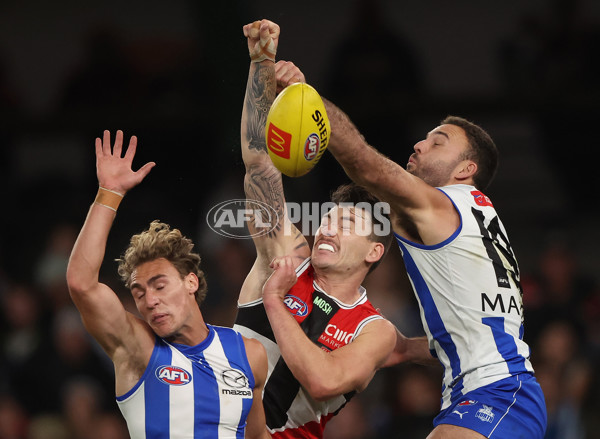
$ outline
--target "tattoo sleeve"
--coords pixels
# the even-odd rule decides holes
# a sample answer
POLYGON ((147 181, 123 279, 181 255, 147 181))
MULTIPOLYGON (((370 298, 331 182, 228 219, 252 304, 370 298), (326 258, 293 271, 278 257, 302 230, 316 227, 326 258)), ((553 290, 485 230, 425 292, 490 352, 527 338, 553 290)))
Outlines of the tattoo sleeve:
POLYGON ((242 152, 246 168, 246 174, 244 184, 247 208, 254 212, 248 225, 250 233, 254 236, 260 236, 271 241, 288 242, 293 245, 290 249, 296 251, 308 245, 303 235, 291 224, 285 227, 287 221, 285 199, 281 174, 268 157, 265 136, 265 129, 268 112, 275 98, 276 92, 276 82, 274 65, 270 63, 254 63, 251 67, 246 90, 242 131, 246 135, 242 140, 242 152), (269 221, 259 220, 257 211, 267 214, 264 210, 265 203, 271 208, 271 213, 276 215, 269 221), (285 233, 291 233, 293 237, 285 238, 285 233))
POLYGON ((256 67, 249 77, 246 92, 246 116, 247 126, 246 132, 248 149, 253 150, 261 151, 266 153, 265 128, 268 112, 275 98, 276 88, 275 70, 273 66, 259 63, 254 63, 256 67))
MULTIPOLYGON (((242 132, 246 134, 242 141, 243 154, 246 167, 246 175, 244 183, 244 188, 247 200, 247 207, 254 212, 260 211, 260 204, 264 203, 271 207, 276 215, 276 224, 274 228, 265 230, 263 235, 273 239, 282 231, 285 212, 285 200, 283 190, 281 173, 274 167, 267 155, 267 150, 265 138, 265 128, 268 112, 275 97, 276 89, 275 69, 271 63, 254 63, 251 67, 246 90, 243 121, 242 132), (257 206, 251 206, 255 200, 257 206), (263 155, 259 160, 255 158, 263 155)), ((249 225, 253 235, 261 232, 259 223, 255 213, 249 225)))
MULTIPOLYGON (((276 223, 275 227, 266 232, 265 236, 269 238, 275 238, 283 231, 283 222, 285 218, 285 200, 283 190, 281 173, 272 166, 267 167, 258 165, 250 167, 247 171, 244 186, 247 202, 247 207, 255 212, 260 210, 260 204, 264 203, 270 206, 276 215, 274 219, 276 223), (257 206, 252 206, 252 202, 256 202, 257 206)), ((260 232, 257 219, 254 215, 249 225, 252 229, 252 234, 260 232)))

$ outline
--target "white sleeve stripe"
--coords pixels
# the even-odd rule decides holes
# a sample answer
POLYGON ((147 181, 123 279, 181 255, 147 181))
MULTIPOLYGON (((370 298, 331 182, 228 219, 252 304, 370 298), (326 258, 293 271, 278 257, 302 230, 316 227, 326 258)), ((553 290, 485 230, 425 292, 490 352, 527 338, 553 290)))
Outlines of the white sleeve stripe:
POLYGON ((307 258, 296 268, 296 274, 298 278, 310 265, 310 258, 311 257, 307 258))
POLYGON ((240 308, 246 308, 254 306, 260 303, 262 303, 263 300, 262 297, 253 301, 242 304, 238 303, 240 302, 238 300, 237 307, 240 308))
POLYGON ((368 317, 359 323, 355 331, 353 339, 357 337, 367 324, 373 321, 381 319, 385 319, 380 315, 373 315, 368 317))

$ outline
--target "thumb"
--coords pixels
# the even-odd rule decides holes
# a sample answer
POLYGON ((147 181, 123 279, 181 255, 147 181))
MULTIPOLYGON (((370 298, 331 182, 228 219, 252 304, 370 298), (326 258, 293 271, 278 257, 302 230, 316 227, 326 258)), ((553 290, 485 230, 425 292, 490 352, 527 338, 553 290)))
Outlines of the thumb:
POLYGON ((149 162, 144 165, 136 172, 136 176, 138 177, 138 182, 140 182, 148 175, 151 170, 156 164, 155 162, 149 162))

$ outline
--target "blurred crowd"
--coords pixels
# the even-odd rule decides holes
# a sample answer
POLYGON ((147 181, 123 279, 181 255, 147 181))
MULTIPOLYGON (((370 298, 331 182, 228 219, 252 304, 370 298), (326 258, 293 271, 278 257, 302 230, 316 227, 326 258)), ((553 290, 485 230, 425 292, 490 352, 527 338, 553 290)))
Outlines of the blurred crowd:
MULTIPOLYGON (((204 216, 217 202, 242 197, 243 168, 239 154, 239 121, 248 63, 242 55, 228 59, 228 69, 206 68, 223 54, 203 39, 132 40, 104 26, 90 33, 80 65, 73 66, 54 102, 44 111, 29 109, 9 80, 9 60, 0 56, 0 178, 5 203, 0 215, 0 400, 0 439, 119 439, 129 437, 115 402, 112 364, 87 333, 69 297, 64 274, 69 254, 96 190, 93 141, 105 128, 140 137, 137 162, 153 160, 158 164, 145 183, 128 194, 119 211, 109 242, 100 279, 117 291, 126 307, 134 312, 130 295, 117 278, 115 260, 126 246, 129 237, 157 218, 174 225, 197 243, 210 288, 202 310, 210 324, 233 325, 238 291, 255 257, 252 242, 222 238, 208 229, 204 216)), ((404 165, 412 145, 449 112, 470 118, 488 128, 501 150, 501 170, 489 193, 505 224, 521 267, 525 320, 525 338, 532 350, 532 362, 545 394, 549 418, 547 439, 600 438, 600 295, 600 277, 593 267, 600 205, 589 197, 596 185, 592 128, 600 115, 596 103, 600 95, 599 26, 588 22, 575 1, 556 1, 549 15, 525 15, 497 46, 496 59, 502 89, 490 95, 443 99, 432 93, 426 64, 408 36, 387 22, 375 2, 354 1, 363 38, 347 37, 333 49, 325 76, 307 80, 347 112, 372 144, 404 165), (578 164, 565 163, 565 155, 578 164)), ((356 396, 328 426, 326 439, 425 438, 440 405, 441 368, 408 364, 381 370, 364 392, 356 396)), ((396 247, 365 282, 370 300, 408 337, 423 334, 419 311, 396 247)), ((327 154, 311 174, 300 179, 284 179, 289 201, 326 201, 329 191, 346 180, 341 168, 327 154)), ((211 33, 223 38, 220 45, 245 55, 244 41, 239 38, 241 24, 257 18, 255 11, 228 11, 232 24, 202 18, 197 5, 191 15, 211 33)), ((217 15, 225 12, 215 4, 206 13, 217 15)))

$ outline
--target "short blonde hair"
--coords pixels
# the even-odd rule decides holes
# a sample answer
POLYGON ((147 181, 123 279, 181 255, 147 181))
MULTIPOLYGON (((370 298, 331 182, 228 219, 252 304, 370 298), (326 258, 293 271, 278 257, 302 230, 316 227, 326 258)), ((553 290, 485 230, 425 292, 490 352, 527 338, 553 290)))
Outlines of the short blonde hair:
POLYGON ((169 225, 156 220, 151 222, 148 229, 138 234, 132 236, 128 247, 121 258, 117 259, 118 265, 118 273, 128 289, 131 284, 131 276, 134 270, 141 264, 161 258, 168 260, 177 270, 182 278, 192 272, 198 277, 199 285, 196 295, 196 300, 199 306, 206 297, 207 285, 204 273, 200 268, 201 257, 192 251, 194 244, 177 229, 171 229, 169 225))

